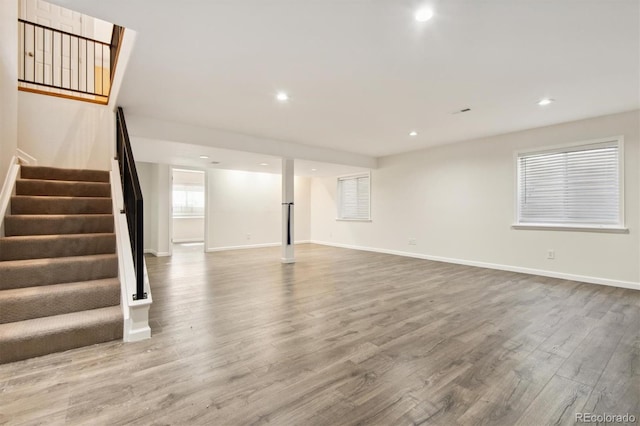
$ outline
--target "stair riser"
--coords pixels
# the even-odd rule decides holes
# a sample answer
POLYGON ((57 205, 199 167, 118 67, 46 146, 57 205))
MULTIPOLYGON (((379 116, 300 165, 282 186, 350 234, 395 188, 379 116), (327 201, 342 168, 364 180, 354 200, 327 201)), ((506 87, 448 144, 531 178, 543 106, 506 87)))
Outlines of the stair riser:
POLYGON ((86 170, 62 169, 47 167, 21 166, 21 179, 28 179, 56 180, 67 181, 78 181, 101 182, 109 182, 109 171, 86 170))
POLYGON ((17 337, 13 336, 5 337, 0 332, 0 363, 7 363, 67 350, 123 338, 123 324, 121 318, 107 323, 100 323, 81 328, 71 328, 62 330, 49 334, 17 337))
POLYGON ((81 197, 111 197, 110 185, 106 183, 78 182, 50 181, 34 180, 18 180, 16 183, 16 195, 45 196, 58 196, 81 197))
POLYGON ((70 234, 93 233, 110 233, 114 232, 114 220, 112 215, 98 215, 94 216, 74 217, 23 217, 7 216, 5 219, 5 236, 34 235, 47 235, 70 234))
POLYGON ((4 265, 0 263, 0 290, 16 288, 21 288, 69 282, 75 282, 116 277, 118 273, 117 257, 115 255, 97 259, 87 259, 83 257, 62 259, 45 263, 33 265, 29 264, 23 265, 4 265))
MULTIPOLYGON (((120 305, 120 284, 116 281, 112 283, 106 283, 94 285, 88 283, 82 286, 59 284, 55 292, 49 289, 48 293, 29 291, 24 294, 17 294, 11 297, 0 295, 0 324, 69 313, 112 306, 120 305), (65 290, 65 286, 70 288, 65 290)), ((18 290, 10 290, 14 294, 18 290)))
POLYGON ((110 198, 66 198, 44 197, 33 197, 17 196, 11 198, 11 214, 105 214, 112 213, 112 204, 110 198))
POLYGON ((58 236, 44 237, 36 237, 15 239, 7 238, 0 238, 0 261, 11 260, 64 257, 115 253, 116 247, 115 234, 109 235, 58 236))
POLYGON ((123 337, 123 314, 120 306, 121 298, 112 202, 108 171, 78 170, 22 166, 20 179, 16 180, 16 195, 11 198, 10 215, 4 218, 4 237, 0 237, 0 364, 29 358, 119 339, 123 337))

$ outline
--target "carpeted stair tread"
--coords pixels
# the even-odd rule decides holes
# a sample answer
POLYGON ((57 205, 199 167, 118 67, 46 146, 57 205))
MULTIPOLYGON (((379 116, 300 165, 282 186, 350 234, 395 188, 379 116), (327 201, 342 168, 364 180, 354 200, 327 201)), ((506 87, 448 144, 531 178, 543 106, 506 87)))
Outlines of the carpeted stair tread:
POLYGON ((75 169, 67 169, 50 167, 32 166, 21 166, 21 179, 38 179, 51 180, 74 181, 103 182, 109 182, 109 172, 101 170, 75 169))
POLYGON ((122 338, 123 334, 123 321, 120 286, 109 173, 105 171, 22 166, 20 178, 16 182, 15 195, 11 197, 10 215, 3 218, 4 237, 0 237, 0 364, 122 338))
POLYGON ((5 217, 5 236, 36 235, 76 234, 85 233, 110 233, 114 232, 114 219, 112 214, 73 214, 69 215, 11 215, 5 217))
POLYGON ((64 196, 83 197, 111 197, 110 183, 98 182, 72 181, 42 180, 38 179, 18 179, 16 182, 16 195, 64 196))
POLYGON ((108 278, 108 279, 85 281, 81 282, 57 284, 45 286, 21 288, 0 291, 0 324, 27 320, 35 318, 51 316, 111 306, 120 305, 120 283, 118 278, 108 278))
POLYGON ((0 290, 38 286, 71 282, 75 282, 118 277, 118 263, 116 254, 99 254, 94 255, 38 259, 16 260, 0 262, 0 290))
POLYGON ((72 234, 0 237, 0 261, 46 258, 80 256, 87 255, 116 253, 116 243, 115 234, 111 233, 95 233, 93 234, 72 234))
POLYGON ((0 324, 0 363, 10 362, 89 345, 122 338, 123 328, 123 318, 122 311, 120 306, 109 307, 89 310, 4 324, 0 324))
POLYGON ((100 197, 68 197, 46 196, 18 196, 11 197, 11 214, 103 214, 112 213, 112 202, 110 198, 100 197))

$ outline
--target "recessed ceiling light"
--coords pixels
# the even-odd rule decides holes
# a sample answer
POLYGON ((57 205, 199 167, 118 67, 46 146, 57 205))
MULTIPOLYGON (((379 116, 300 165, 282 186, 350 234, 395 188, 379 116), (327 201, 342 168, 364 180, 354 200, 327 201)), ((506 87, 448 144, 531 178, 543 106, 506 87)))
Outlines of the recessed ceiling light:
POLYGON ((409 134, 409 136, 412 136, 413 137, 418 135, 419 134, 415 131, 411 131, 409 134))
POLYGON ((417 11, 414 15, 415 20, 419 22, 425 22, 429 20, 433 17, 434 13, 433 12, 430 8, 422 8, 417 11))
POLYGON ((541 99, 538 103, 539 106, 545 106, 550 104, 554 102, 556 100, 549 98, 543 98, 545 99, 541 99))
POLYGON ((310 170, 314 172, 318 170, 314 168, 312 168, 312 169, 310 170))
POLYGON ((206 155, 200 155, 199 158, 202 159, 207 159, 210 157, 206 155))
POLYGON ((289 100, 289 95, 285 92, 278 92, 276 96, 276 99, 281 102, 285 102, 289 100))
POLYGON ((268 163, 261 163, 258 165, 264 166, 268 166, 268 163))

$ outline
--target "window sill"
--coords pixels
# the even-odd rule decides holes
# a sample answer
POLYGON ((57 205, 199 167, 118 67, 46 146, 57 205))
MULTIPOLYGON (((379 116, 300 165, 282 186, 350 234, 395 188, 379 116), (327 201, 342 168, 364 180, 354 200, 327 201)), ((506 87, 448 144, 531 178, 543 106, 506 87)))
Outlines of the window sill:
POLYGON ((204 219, 204 216, 197 216, 179 215, 175 215, 177 216, 172 216, 173 219, 204 219))
POLYGON ((357 219, 339 218, 334 219, 337 221, 356 222, 372 222, 372 220, 370 219, 357 219))
POLYGON ((626 227, 615 226, 593 225, 563 225, 541 224, 513 224, 510 228, 518 230, 548 230, 565 231, 588 232, 611 233, 617 233, 626 234, 630 232, 626 227))

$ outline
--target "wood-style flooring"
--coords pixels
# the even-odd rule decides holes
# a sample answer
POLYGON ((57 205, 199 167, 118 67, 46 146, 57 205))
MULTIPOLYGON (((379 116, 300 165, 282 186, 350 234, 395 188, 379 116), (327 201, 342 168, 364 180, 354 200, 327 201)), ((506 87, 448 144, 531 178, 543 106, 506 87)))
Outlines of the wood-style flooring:
POLYGON ((200 247, 175 252, 173 258, 146 258, 155 302, 151 309, 152 339, 136 343, 112 342, 0 366, 0 424, 76 424, 99 425, 137 424, 278 425, 474 425, 478 424, 521 425, 573 424, 576 412, 640 415, 640 292, 609 287, 309 244, 297 246, 297 264, 284 265, 279 262, 279 247, 203 254, 200 247))

